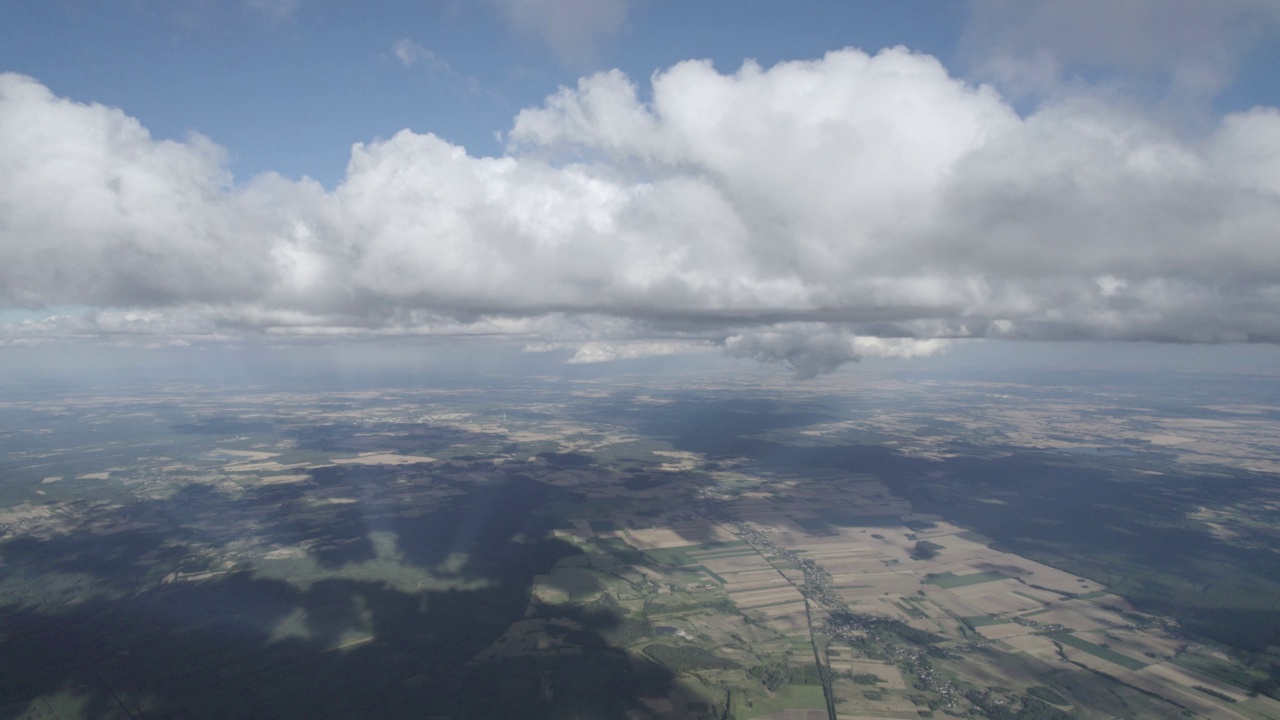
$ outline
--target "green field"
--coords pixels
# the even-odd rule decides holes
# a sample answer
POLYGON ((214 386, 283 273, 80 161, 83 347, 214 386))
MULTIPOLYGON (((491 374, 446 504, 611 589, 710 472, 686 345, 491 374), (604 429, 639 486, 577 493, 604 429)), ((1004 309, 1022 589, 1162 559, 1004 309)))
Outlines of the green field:
POLYGON ((696 560, 689 554, 701 551, 717 551, 747 547, 747 542, 736 540, 685 546, 647 550, 645 553, 655 564, 680 566, 696 564, 696 560))
POLYGON ((1097 644, 1090 642, 1070 633, 1061 633, 1049 636, 1054 640, 1078 649, 1100 658, 1134 671, 1140 670, 1148 666, 1147 664, 1097 644))
POLYGON ((770 695, 764 695, 762 688, 761 696, 749 696, 752 706, 747 708, 745 702, 741 702, 735 697, 733 709, 734 717, 746 720, 772 714, 779 711, 795 709, 826 709, 825 696, 821 685, 787 685, 770 695))
POLYGON ((749 556, 757 553, 756 549, 749 547, 744 548, 727 550, 722 552, 693 553, 685 552, 691 557, 699 561, 749 556))
POLYGON ((727 584, 727 581, 721 576, 701 565, 693 565, 690 569, 701 571, 721 585, 727 584))
POLYGON ((900 515, 861 515, 835 511, 820 511, 818 518, 801 518, 794 520, 797 524, 809 530, 818 530, 830 527, 897 527, 903 524, 900 515))
POLYGON ((1171 663, 1209 676, 1216 679, 1244 688, 1251 688, 1266 680, 1266 673, 1240 664, 1204 656, 1181 654, 1171 657, 1171 663))
POLYGON ((987 571, 965 575, 956 575, 950 572, 928 575, 926 582, 937 585, 946 589, 961 587, 1006 579, 1008 577, 996 571, 987 571))

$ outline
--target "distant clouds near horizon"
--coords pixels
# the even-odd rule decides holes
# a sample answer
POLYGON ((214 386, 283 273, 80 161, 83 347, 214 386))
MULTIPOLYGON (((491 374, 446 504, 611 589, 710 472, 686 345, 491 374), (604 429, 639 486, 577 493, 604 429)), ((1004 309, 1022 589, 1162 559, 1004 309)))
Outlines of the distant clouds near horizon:
MULTIPOLYGON (((1169 119, 1169 109, 1221 93, 1241 58, 1211 54, 1213 39, 1246 37, 1239 20, 1270 11, 1244 2, 1225 4, 1208 39, 1189 33, 1208 50, 1173 60, 1144 45, 1123 56, 1097 47, 1100 58, 1161 89, 1151 104, 1134 104, 1120 81, 1085 86, 1062 71, 1075 57, 1027 50, 1067 45, 1062 37, 1044 37, 1048 2, 997 36, 1006 40, 971 77, 960 77, 934 56, 897 46, 870 54, 854 47, 765 67, 750 60, 731 72, 691 59, 640 80, 616 69, 590 73, 515 115, 499 157, 477 156, 431 133, 408 130, 353 146, 344 177, 332 187, 270 173, 236 179, 216 138, 157 139, 124 109, 59 97, 37 78, 6 72, 0 83, 0 305, 7 309, 76 308, 0 325, 0 344, 17 345, 106 336, 192 343, 263 333, 275 338, 384 336, 499 337, 525 342, 531 351, 568 348, 578 363, 716 347, 732 356, 785 364, 802 377, 828 372, 858 357, 913 357, 937 353, 956 338, 1280 343, 1280 110, 1269 105, 1218 115, 1190 130, 1169 119), (1038 98, 1030 111, 1014 107, 1027 96, 1038 98)), ((575 40, 547 34, 526 17, 534 3, 499 3, 524 33, 565 47, 562 63, 584 62, 621 21, 605 15, 575 40)), ((388 50, 405 66, 446 61, 408 40, 388 50)), ((976 13, 992 12, 1000 2, 978 2, 976 13)))

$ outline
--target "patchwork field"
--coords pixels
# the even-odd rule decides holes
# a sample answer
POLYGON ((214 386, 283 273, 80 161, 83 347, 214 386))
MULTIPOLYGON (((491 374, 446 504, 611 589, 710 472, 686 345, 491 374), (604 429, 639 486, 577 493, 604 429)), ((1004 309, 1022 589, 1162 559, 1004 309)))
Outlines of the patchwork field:
MULTIPOLYGON (((791 385, 762 389, 777 396, 745 403, 708 390, 605 387, 585 378, 486 394, 455 388, 328 392, 314 395, 179 391, 147 400, 91 397, 0 405, 5 428, 39 424, 55 433, 0 435, 6 474, 0 518, 0 718, 181 717, 368 717, 508 718, 623 717, 640 720, 976 717, 1278 718, 1266 646, 1250 656, 1241 647, 1269 641, 1271 498, 1258 478, 1222 469, 1205 482, 1172 474, 1252 435, 1247 425, 1170 424, 1145 408, 1134 426, 1180 454, 1175 461, 1125 449, 1123 472, 1107 470, 1110 457, 1057 452, 1110 447, 1096 438, 1086 448, 1024 412, 972 400, 1009 389, 969 388, 957 406, 939 406, 932 385, 886 382, 843 395, 829 386, 799 397, 791 385), (1255 620, 1229 642, 1233 616, 1205 614, 1203 608, 1232 608, 1255 620), (1174 549, 1199 555, 1189 581, 1174 549), (128 439, 137 423, 155 436, 142 445, 128 439), (1171 605, 1152 605, 1155 587, 1171 605), (989 437, 1027 444, 991 446, 989 437)), ((1041 411, 1081 433, 1091 420, 1065 403, 1041 411)))

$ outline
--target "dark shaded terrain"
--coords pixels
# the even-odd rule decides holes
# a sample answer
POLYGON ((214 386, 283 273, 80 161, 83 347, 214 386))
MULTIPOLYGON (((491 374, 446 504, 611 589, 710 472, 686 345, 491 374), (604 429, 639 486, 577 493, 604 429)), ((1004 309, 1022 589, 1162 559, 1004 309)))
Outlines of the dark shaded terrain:
POLYGON ((0 717, 40 717, 54 709, 30 704, 32 698, 66 692, 85 702, 84 716, 129 718, 510 717, 622 716, 638 694, 664 695, 672 676, 656 664, 612 650, 602 635, 619 621, 609 613, 582 618, 583 655, 539 658, 508 658, 470 666, 468 660, 503 634, 527 610, 531 579, 578 549, 548 536, 555 519, 540 510, 566 493, 517 474, 496 473, 481 481, 434 480, 458 492, 449 498, 422 498, 418 514, 403 481, 423 471, 336 467, 317 469, 313 485, 268 486, 234 499, 205 486, 187 486, 169 499, 142 501, 93 514, 95 527, 142 524, 148 527, 102 535, 75 531, 48 539, 19 538, 0 545, 7 578, 0 616, 0 717), (470 589, 413 591, 379 580, 323 579, 293 583, 259 576, 248 560, 209 579, 158 584, 157 575, 170 569, 188 573, 209 569, 208 556, 223 553, 250 534, 281 545, 308 541, 321 568, 351 567, 375 557, 370 532, 391 531, 402 564, 429 569, 470 589), (307 495, 337 488, 362 498, 330 514, 307 509, 307 495), (136 562, 151 551, 162 568, 136 562), (276 632, 286 623, 295 626, 292 634, 276 632), (438 569, 457 556, 466 562, 438 569), (361 640, 342 647, 351 634, 361 640))

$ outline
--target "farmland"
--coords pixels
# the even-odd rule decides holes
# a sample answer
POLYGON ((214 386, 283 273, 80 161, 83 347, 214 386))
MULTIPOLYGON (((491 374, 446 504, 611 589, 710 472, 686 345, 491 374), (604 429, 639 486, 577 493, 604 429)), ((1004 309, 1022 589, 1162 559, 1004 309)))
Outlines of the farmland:
POLYGON ((1257 508, 1277 501, 1256 448, 1228 457, 1261 436, 1256 413, 1229 439, 1221 426, 1178 424, 1152 410, 1129 423, 1108 421, 1110 436, 1153 438, 1176 427, 1197 449, 1127 455, 1065 456, 1052 450, 1100 443, 1083 401, 1040 396, 1037 414, 978 398, 985 386, 881 379, 865 386, 788 388, 786 399, 707 384, 510 381, 509 386, 332 388, 273 393, 192 387, 11 399, 0 406, 6 432, 0 514, 0 718, 411 717, 897 718, 1017 712, 1019 717, 1280 717, 1266 635, 1274 618, 1273 529, 1257 508), (1043 435, 1048 415, 1077 434, 1075 443, 1043 435), (1175 562, 1156 543, 1179 549, 1175 562))

